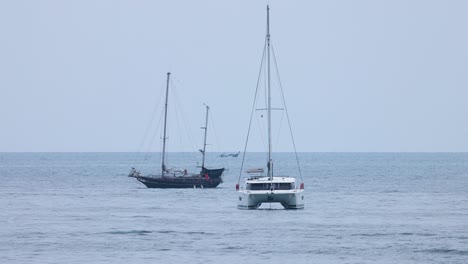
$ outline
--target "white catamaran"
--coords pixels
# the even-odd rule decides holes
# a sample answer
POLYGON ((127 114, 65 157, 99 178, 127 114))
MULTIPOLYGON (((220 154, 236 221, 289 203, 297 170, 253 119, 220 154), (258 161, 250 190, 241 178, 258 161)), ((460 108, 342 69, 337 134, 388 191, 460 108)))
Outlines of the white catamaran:
MULTIPOLYGON (((286 209, 304 209, 304 185, 298 161, 300 180, 300 184, 296 184, 299 179, 291 176, 286 176, 274 175, 273 165, 272 150, 271 112, 272 108, 271 97, 270 58, 270 52, 272 49, 270 41, 269 10, 269 6, 267 6, 267 30, 265 47, 263 56, 265 56, 265 50, 266 48, 267 60, 267 107, 268 129, 268 152, 267 169, 266 176, 263 168, 246 170, 248 176, 245 180, 245 185, 239 186, 241 179, 248 139, 250 132, 250 125, 243 156, 240 175, 236 188, 238 195, 238 208, 243 209, 256 209, 264 203, 280 203, 286 209)), ((298 160, 294 140, 292 140, 297 162, 298 160)), ((286 114, 289 124, 289 118, 286 106, 284 105, 286 114)), ((252 112, 253 113, 255 107, 253 107, 252 112)), ((251 119, 250 123, 252 122, 252 114, 251 119)))

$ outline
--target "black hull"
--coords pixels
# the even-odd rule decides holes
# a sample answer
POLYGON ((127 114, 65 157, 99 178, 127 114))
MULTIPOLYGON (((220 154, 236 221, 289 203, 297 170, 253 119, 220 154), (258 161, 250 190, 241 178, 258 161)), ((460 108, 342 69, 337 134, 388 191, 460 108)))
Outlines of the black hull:
POLYGON ((187 177, 165 177, 155 178, 151 177, 137 176, 135 178, 149 188, 216 188, 222 181, 221 177, 215 178, 211 178, 207 179, 204 177, 199 176, 187 177))

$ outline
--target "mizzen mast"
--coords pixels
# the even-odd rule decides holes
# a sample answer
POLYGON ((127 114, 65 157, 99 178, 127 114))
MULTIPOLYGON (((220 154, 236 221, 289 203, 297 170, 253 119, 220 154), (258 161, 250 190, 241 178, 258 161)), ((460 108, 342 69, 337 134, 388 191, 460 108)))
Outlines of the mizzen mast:
POLYGON ((207 137, 208 121, 209 107, 208 105, 204 105, 206 106, 206 116, 205 127, 203 127, 201 128, 205 130, 204 137, 204 141, 202 153, 202 170, 203 170, 205 162, 206 144, 207 146, 206 141, 207 137))

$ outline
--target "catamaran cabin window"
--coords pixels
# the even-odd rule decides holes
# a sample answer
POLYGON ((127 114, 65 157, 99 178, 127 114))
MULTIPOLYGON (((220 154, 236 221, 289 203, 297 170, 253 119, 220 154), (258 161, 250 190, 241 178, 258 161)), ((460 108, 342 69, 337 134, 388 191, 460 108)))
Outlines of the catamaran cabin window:
POLYGON ((294 189, 294 184, 288 183, 255 183, 251 184, 247 184, 246 188, 248 189, 246 190, 272 190, 270 189, 277 190, 287 190, 294 189))

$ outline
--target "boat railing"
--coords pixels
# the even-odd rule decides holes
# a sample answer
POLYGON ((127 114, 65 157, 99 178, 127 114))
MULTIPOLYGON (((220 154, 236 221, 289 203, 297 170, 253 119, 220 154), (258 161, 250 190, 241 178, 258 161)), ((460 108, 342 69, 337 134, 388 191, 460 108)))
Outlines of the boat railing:
POLYGON ((257 179, 265 176, 263 168, 254 168, 252 169, 247 169, 245 172, 248 174, 248 178, 251 179, 257 179))
POLYGON ((128 176, 129 177, 135 177, 135 178, 139 176, 140 176, 140 172, 134 168, 132 168, 128 176))
POLYGON ((198 174, 190 173, 185 169, 168 168, 170 169, 166 169, 165 174, 166 177, 178 177, 193 176, 198 174))

